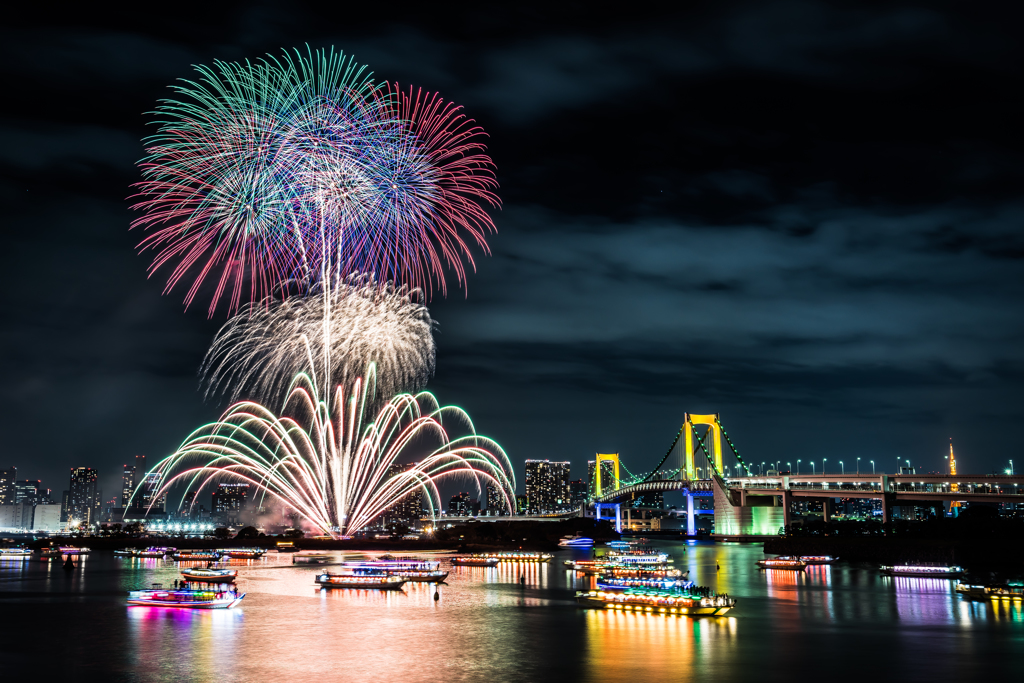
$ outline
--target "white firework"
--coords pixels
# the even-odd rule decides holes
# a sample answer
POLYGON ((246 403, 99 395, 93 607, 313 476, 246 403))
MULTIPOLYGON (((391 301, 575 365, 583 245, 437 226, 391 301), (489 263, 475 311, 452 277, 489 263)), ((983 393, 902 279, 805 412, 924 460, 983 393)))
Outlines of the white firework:
POLYGON ((416 300, 419 291, 376 282, 372 276, 356 275, 335 286, 324 288, 307 295, 250 304, 233 317, 218 331, 200 371, 207 386, 207 396, 221 394, 230 400, 251 399, 271 406, 285 400, 294 377, 301 372, 309 373, 324 390, 334 386, 350 386, 357 377, 364 376, 368 364, 375 365, 377 396, 386 401, 396 394, 421 390, 433 374, 436 350, 433 338, 434 323, 427 308, 416 300))

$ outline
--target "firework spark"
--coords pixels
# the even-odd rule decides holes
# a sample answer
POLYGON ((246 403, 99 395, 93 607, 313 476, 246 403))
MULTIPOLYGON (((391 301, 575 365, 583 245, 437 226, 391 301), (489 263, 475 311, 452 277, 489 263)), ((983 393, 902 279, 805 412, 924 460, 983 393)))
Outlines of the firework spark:
POLYGON ((161 461, 153 471, 161 474, 162 486, 153 499, 178 486, 197 492, 224 480, 248 483, 263 495, 295 511, 325 533, 335 536, 350 534, 370 524, 390 506, 418 490, 424 492, 432 514, 441 507, 438 482, 459 476, 498 486, 511 510, 514 485, 510 461, 496 442, 476 434, 469 416, 458 407, 440 405, 431 393, 402 394, 388 401, 369 423, 364 420, 373 383, 371 371, 368 383, 359 378, 347 389, 338 385, 331 400, 320 398, 314 379, 304 373, 296 376, 289 398, 280 414, 251 401, 235 404, 219 420, 192 433, 176 452, 161 461), (448 430, 458 427, 466 434, 452 439, 448 430), (417 460, 405 469, 392 466, 413 459, 417 460))
POLYGON ((454 106, 434 95, 375 84, 364 67, 332 50, 297 52, 244 64, 216 61, 212 67, 196 66, 200 78, 174 86, 176 99, 163 100, 156 111, 158 131, 147 139, 136 208, 143 213, 132 224, 150 231, 139 247, 156 251, 150 272, 169 266, 168 290, 191 279, 185 301, 190 305, 208 279, 216 280, 209 311, 225 296, 232 312, 246 302, 260 301, 291 284, 310 289, 325 279, 338 281, 355 272, 368 272, 413 288, 445 290, 444 268, 453 268, 461 285, 465 280, 464 258, 472 267, 470 243, 488 249, 483 237, 495 227, 480 203, 498 206, 493 166, 481 141, 484 132, 454 106))
POLYGON ((422 389, 433 373, 435 358, 432 320, 426 307, 416 301, 416 292, 387 283, 379 286, 371 275, 350 276, 342 285, 303 297, 294 296, 280 301, 262 302, 245 307, 219 330, 200 370, 207 385, 207 396, 223 394, 233 402, 243 397, 274 405, 287 396, 292 377, 309 369, 322 386, 351 385, 372 362, 376 370, 376 392, 385 400, 396 394, 422 389))

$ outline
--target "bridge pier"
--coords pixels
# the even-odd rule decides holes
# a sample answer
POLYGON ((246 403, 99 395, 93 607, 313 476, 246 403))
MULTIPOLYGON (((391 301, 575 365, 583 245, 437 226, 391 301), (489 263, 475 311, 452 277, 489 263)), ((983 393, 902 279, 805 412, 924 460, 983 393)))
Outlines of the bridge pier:
POLYGON ((621 505, 617 503, 615 505, 615 529, 617 533, 621 533, 622 529, 621 510, 621 505))
POLYGON ((695 518, 694 513, 693 494, 688 488, 685 493, 687 501, 687 536, 695 536, 695 518))

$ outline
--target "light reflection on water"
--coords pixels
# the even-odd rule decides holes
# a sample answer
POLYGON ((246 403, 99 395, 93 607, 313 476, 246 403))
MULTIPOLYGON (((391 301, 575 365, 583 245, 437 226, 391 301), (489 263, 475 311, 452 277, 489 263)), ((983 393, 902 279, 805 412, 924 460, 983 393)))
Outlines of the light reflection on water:
MULTIPOLYGON (((738 599, 738 608, 723 618, 672 617, 577 609, 572 590, 592 588, 595 578, 565 570, 563 559, 590 557, 586 551, 559 551, 550 563, 502 563, 493 568, 452 567, 444 584, 408 582, 400 591, 319 589, 313 577, 331 566, 294 564, 288 553, 230 563, 239 570, 238 588, 248 596, 236 610, 185 610, 124 606, 125 591, 158 583, 168 586, 179 577, 180 566, 169 560, 117 558, 108 553, 92 553, 74 573, 64 572, 60 560, 0 564, 0 637, 9 670, 34 669, 42 660, 60 669, 109 673, 106 679, 256 681, 280 678, 375 681, 604 681, 685 680, 704 676, 715 681, 815 677, 832 666, 834 679, 861 668, 833 668, 852 655, 897 677, 915 678, 926 659, 932 680, 964 680, 964 666, 973 674, 1004 675, 1024 654, 1024 620, 1020 602, 975 603, 960 598, 947 580, 880 577, 875 569, 843 565, 815 565, 802 572, 760 571, 753 563, 763 556, 759 545, 705 544, 657 544, 672 549, 676 565, 700 583, 738 599), (74 632, 76 636, 58 648, 38 633, 74 632)), ((377 555, 333 552, 332 563, 377 555)))

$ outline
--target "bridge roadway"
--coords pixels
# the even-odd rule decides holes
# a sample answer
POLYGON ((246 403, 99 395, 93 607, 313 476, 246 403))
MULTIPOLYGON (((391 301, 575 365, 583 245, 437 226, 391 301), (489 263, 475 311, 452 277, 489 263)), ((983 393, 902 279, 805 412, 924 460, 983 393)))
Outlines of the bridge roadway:
POLYGON ((654 479, 605 493, 592 500, 599 517, 601 507, 616 507, 617 519, 619 505, 640 495, 656 491, 680 491, 687 496, 689 517, 692 521, 692 495, 714 495, 716 487, 726 493, 733 505, 748 507, 748 496, 781 496, 785 519, 788 526, 792 498, 871 498, 883 500, 883 521, 889 521, 889 508, 898 504, 922 505, 927 503, 957 501, 978 501, 1008 503, 1024 503, 1024 475, 1000 475, 964 474, 955 476, 935 474, 871 474, 861 473, 841 474, 825 474, 736 477, 719 480, 654 479))

